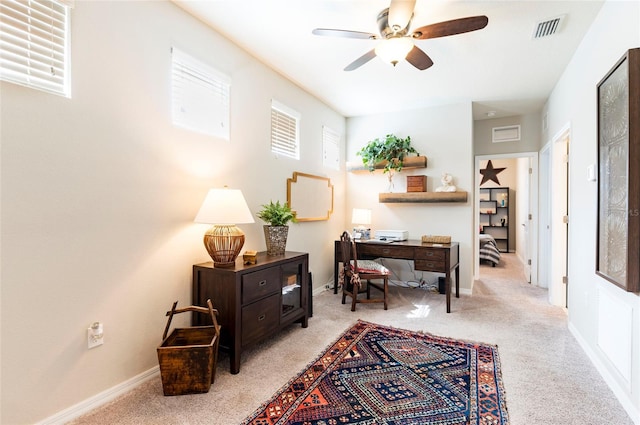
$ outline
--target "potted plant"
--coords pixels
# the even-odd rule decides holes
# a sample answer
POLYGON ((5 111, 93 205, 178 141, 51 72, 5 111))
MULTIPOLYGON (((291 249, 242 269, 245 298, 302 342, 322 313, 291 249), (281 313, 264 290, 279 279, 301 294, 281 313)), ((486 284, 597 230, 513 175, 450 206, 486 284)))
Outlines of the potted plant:
POLYGON ((384 163, 383 173, 388 173, 389 184, 390 192, 393 185, 392 179, 394 172, 400 172, 403 167, 403 162, 405 157, 411 154, 420 155, 411 145, 410 135, 403 139, 392 134, 387 134, 383 139, 377 138, 371 141, 356 154, 361 156, 363 163, 370 171, 374 170, 376 165, 380 163, 384 163))
POLYGON ((282 255, 285 251, 288 232, 288 222, 296 222, 295 216, 287 203, 283 203, 270 201, 269 204, 262 205, 262 210, 257 213, 257 217, 269 224, 263 226, 265 236, 265 240, 267 248, 267 255, 282 255))

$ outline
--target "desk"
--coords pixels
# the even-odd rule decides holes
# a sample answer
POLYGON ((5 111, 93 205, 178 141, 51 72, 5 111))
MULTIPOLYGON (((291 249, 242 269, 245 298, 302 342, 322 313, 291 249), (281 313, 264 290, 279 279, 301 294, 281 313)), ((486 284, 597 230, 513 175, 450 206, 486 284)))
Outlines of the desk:
MULTIPOLYGON (((408 241, 385 243, 361 241, 356 240, 358 259, 369 259, 384 258, 413 260, 415 270, 445 273, 446 312, 450 313, 451 287, 451 272, 453 271, 455 275, 456 297, 459 298, 459 244, 455 242, 440 245, 429 243, 423 243, 419 240, 408 240, 408 241)), ((341 261, 341 241, 335 241, 334 250, 334 294, 337 294, 338 282, 338 265, 341 261)))

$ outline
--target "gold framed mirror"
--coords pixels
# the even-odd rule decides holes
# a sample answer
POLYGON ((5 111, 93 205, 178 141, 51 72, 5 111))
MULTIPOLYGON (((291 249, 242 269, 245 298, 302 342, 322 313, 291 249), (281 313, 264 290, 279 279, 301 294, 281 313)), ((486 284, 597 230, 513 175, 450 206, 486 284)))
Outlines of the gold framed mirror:
POLYGON ((334 189, 329 178, 299 172, 295 171, 292 177, 287 179, 287 203, 292 210, 298 222, 328 220, 333 211, 333 201, 334 189))

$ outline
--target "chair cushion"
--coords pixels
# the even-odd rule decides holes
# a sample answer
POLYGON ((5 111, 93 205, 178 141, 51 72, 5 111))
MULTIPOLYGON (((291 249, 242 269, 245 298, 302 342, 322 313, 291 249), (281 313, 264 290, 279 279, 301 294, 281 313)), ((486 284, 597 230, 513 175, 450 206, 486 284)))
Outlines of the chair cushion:
POLYGON ((389 270, 383 265, 372 260, 358 260, 358 273, 372 273, 389 274, 389 270))

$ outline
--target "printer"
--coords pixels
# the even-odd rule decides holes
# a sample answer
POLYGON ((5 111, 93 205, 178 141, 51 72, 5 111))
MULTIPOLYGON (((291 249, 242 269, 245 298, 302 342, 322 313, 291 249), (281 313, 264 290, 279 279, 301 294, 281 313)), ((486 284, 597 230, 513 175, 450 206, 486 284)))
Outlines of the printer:
POLYGON ((407 230, 375 230, 374 234, 376 240, 385 241, 403 241, 407 240, 409 235, 407 230))

